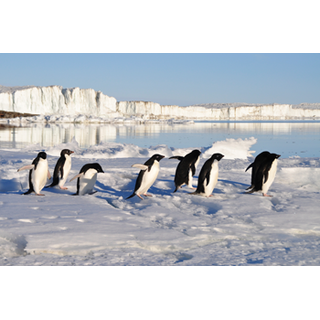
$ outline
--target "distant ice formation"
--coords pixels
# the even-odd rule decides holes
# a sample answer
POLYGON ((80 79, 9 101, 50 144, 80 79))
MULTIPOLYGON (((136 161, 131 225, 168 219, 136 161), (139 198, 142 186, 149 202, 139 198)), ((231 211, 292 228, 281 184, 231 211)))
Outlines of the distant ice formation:
MULTIPOLYGON (((11 112, 27 113, 37 115, 26 121, 43 122, 43 121, 52 122, 108 122, 123 121, 129 118, 134 121, 157 120, 180 119, 201 120, 205 119, 210 120, 277 120, 300 119, 320 119, 320 104, 310 104, 304 103, 299 105, 281 104, 252 104, 242 103, 216 104, 218 103, 197 105, 183 107, 175 105, 161 105, 155 102, 135 101, 118 101, 113 97, 109 97, 101 92, 90 89, 82 89, 78 88, 64 89, 60 86, 38 87, 34 86, 18 87, 8 87, 0 86, 0 110, 11 112)), ((0 123, 13 121, 6 119, 1 119, 0 123)))

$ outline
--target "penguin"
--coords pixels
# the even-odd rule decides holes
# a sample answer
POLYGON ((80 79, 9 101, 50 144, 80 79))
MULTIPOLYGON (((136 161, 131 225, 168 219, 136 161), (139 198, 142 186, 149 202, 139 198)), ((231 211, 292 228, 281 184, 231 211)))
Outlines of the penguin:
POLYGON ((251 189, 246 193, 262 192, 263 196, 272 197, 272 196, 267 194, 267 193, 275 178, 276 173, 277 169, 277 159, 282 155, 267 152, 263 152, 257 156, 254 162, 250 164, 246 171, 252 166, 252 177, 251 186, 246 190, 251 189))
POLYGON ((172 192, 176 192, 182 185, 186 184, 189 188, 194 189, 195 189, 192 185, 192 179, 195 174, 198 163, 199 163, 200 157, 201 152, 198 150, 194 150, 191 152, 184 157, 178 156, 173 156, 168 159, 177 159, 180 161, 176 169, 174 181, 175 185, 175 190, 172 192))
POLYGON ((249 168, 253 167, 252 168, 251 185, 245 190, 248 190, 254 188, 254 184, 256 173, 261 164, 268 155, 270 155, 270 152, 266 151, 263 151, 265 152, 261 152, 255 159, 254 162, 249 165, 245 171, 246 172, 249 168))
POLYGON ((97 173, 105 173, 99 163, 90 163, 83 166, 80 171, 79 174, 72 178, 69 182, 70 182, 77 178, 77 191, 75 195, 80 195, 91 194, 96 193, 93 190, 95 184, 97 179, 97 173))
POLYGON ((36 195, 41 196, 45 196, 42 194, 40 194, 40 192, 44 187, 46 183, 48 178, 50 179, 51 177, 48 167, 47 154, 44 152, 39 152, 37 156, 33 161, 31 165, 28 165, 18 169, 18 173, 19 172, 23 170, 30 170, 29 173, 29 190, 23 194, 26 195, 35 192, 36 195))
POLYGON ((135 164, 131 166, 134 167, 139 168, 141 169, 138 175, 133 193, 128 197, 125 199, 128 199, 136 195, 141 199, 143 199, 140 194, 142 194, 145 196, 153 196, 147 193, 148 190, 155 181, 158 175, 160 167, 159 163, 161 159, 163 159, 165 156, 159 154, 155 154, 143 164, 135 164))
POLYGON ((60 157, 57 162, 54 170, 52 183, 48 186, 46 187, 53 187, 57 185, 59 185, 60 189, 65 190, 69 189, 68 188, 64 186, 71 168, 71 157, 70 155, 75 152, 68 149, 63 149, 60 154, 60 157))
POLYGON ((212 193, 217 183, 218 179, 218 162, 225 156, 219 153, 215 153, 206 161, 201 169, 198 180, 198 185, 196 191, 191 194, 196 194, 208 197, 213 197, 212 193))

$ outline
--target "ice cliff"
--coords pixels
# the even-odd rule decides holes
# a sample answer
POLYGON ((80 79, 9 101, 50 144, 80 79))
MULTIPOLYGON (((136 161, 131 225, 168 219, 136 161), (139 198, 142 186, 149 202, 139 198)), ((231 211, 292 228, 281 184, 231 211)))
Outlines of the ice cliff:
POLYGON ((60 86, 38 87, 15 87, 11 88, 0 86, 0 110, 5 111, 25 113, 44 115, 65 115, 72 116, 81 114, 85 114, 97 116, 114 117, 119 115, 116 111, 117 103, 116 99, 103 94, 102 92, 91 89, 79 89, 81 88, 64 89, 60 86))
POLYGON ((38 87, 33 86, 21 87, 8 87, 0 86, 0 110, 4 111, 34 114, 44 116, 51 116, 51 120, 61 116, 71 120, 80 117, 98 117, 105 120, 113 120, 122 117, 126 118, 134 116, 134 117, 146 120, 151 119, 198 119, 221 120, 275 120, 315 118, 320 119, 320 104, 302 104, 298 105, 282 104, 270 104, 266 105, 258 104, 234 103, 228 104, 212 104, 196 105, 184 107, 173 105, 162 105, 153 102, 135 101, 117 101, 114 97, 110 97, 92 89, 82 89, 78 88, 64 89, 60 86, 38 87))

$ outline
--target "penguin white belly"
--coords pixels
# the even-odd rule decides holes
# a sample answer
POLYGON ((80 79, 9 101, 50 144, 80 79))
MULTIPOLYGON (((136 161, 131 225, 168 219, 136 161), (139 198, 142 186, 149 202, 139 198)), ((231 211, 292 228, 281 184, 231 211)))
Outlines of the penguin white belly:
POLYGON ((272 164, 270 169, 269 172, 267 181, 262 185, 262 193, 265 194, 267 193, 269 189, 275 178, 276 173, 277 169, 277 159, 275 159, 272 164))
POLYGON ((40 192, 44 187, 47 182, 48 172, 48 163, 46 159, 45 160, 41 158, 40 159, 37 165, 37 166, 36 170, 34 167, 32 170, 32 180, 33 188, 36 194, 39 194, 40 192))
POLYGON ((205 196, 208 197, 211 195, 217 183, 218 179, 218 161, 215 160, 212 165, 211 171, 210 172, 210 176, 209 183, 210 184, 206 185, 207 181, 207 179, 205 179, 205 187, 204 185, 205 196))
POLYGON ((153 165, 152 166, 150 171, 146 170, 146 171, 143 176, 140 187, 137 189, 135 193, 138 194, 145 194, 151 186, 155 181, 158 175, 160 167, 159 164, 159 162, 155 160, 153 165))
POLYGON ((200 157, 198 157, 198 159, 195 163, 195 169, 197 169, 198 163, 199 165, 200 157))
POLYGON ((187 182, 188 187, 193 188, 192 183, 193 179, 192 172, 191 168, 189 169, 188 180, 188 184, 187 182))
MULTIPOLYGON (((193 177, 191 168, 189 169, 188 184, 187 183, 188 187, 193 188, 192 184, 193 180, 193 177)), ((199 165, 200 157, 197 158, 199 159, 195 162, 194 167, 195 165, 195 169, 197 169, 198 163, 199 165)))
POLYGON ((97 170, 93 169, 88 169, 85 174, 81 177, 79 179, 79 195, 83 195, 92 192, 97 179, 97 170))
POLYGON ((59 182, 59 186, 60 188, 63 187, 66 181, 68 176, 71 169, 71 157, 69 155, 65 155, 66 160, 65 161, 64 167, 63 168, 64 172, 63 177, 59 182))

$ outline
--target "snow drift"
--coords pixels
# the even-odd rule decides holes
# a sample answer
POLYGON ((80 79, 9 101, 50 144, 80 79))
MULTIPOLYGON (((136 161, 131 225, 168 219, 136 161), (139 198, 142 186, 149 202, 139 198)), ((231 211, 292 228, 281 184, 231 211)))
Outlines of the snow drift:
POLYGON ((28 172, 17 172, 17 168, 30 163, 41 149, 35 144, 28 148, 0 150, 0 265, 98 265, 122 266, 127 265, 185 265, 194 266, 203 265, 238 266, 261 265, 267 266, 320 265, 320 218, 319 214, 320 168, 320 158, 280 158, 276 178, 270 190, 272 198, 263 197, 259 194, 244 194, 250 183, 251 172, 244 172, 253 159, 251 155, 256 138, 243 140, 233 139, 218 141, 201 149, 202 153, 193 183, 196 187, 199 172, 210 153, 223 151, 227 155, 219 164, 219 180, 211 198, 190 195, 191 189, 185 186, 174 194, 174 177, 177 161, 168 158, 172 155, 185 155, 190 149, 174 149, 166 145, 160 145, 148 148, 141 148, 135 145, 110 143, 102 143, 83 150, 76 141, 47 148, 49 168, 52 173, 62 148, 74 149, 70 177, 78 173, 80 168, 88 162, 99 162, 106 173, 99 174, 95 187, 96 193, 79 197, 71 196, 76 191, 76 181, 67 183, 68 191, 57 188, 43 189, 44 197, 21 195, 28 186, 28 172), (126 201, 126 197, 132 193, 139 170, 130 166, 134 163, 142 163, 154 153, 160 153, 167 156, 161 161, 159 175, 149 192, 154 195, 142 201, 136 197, 126 201))

